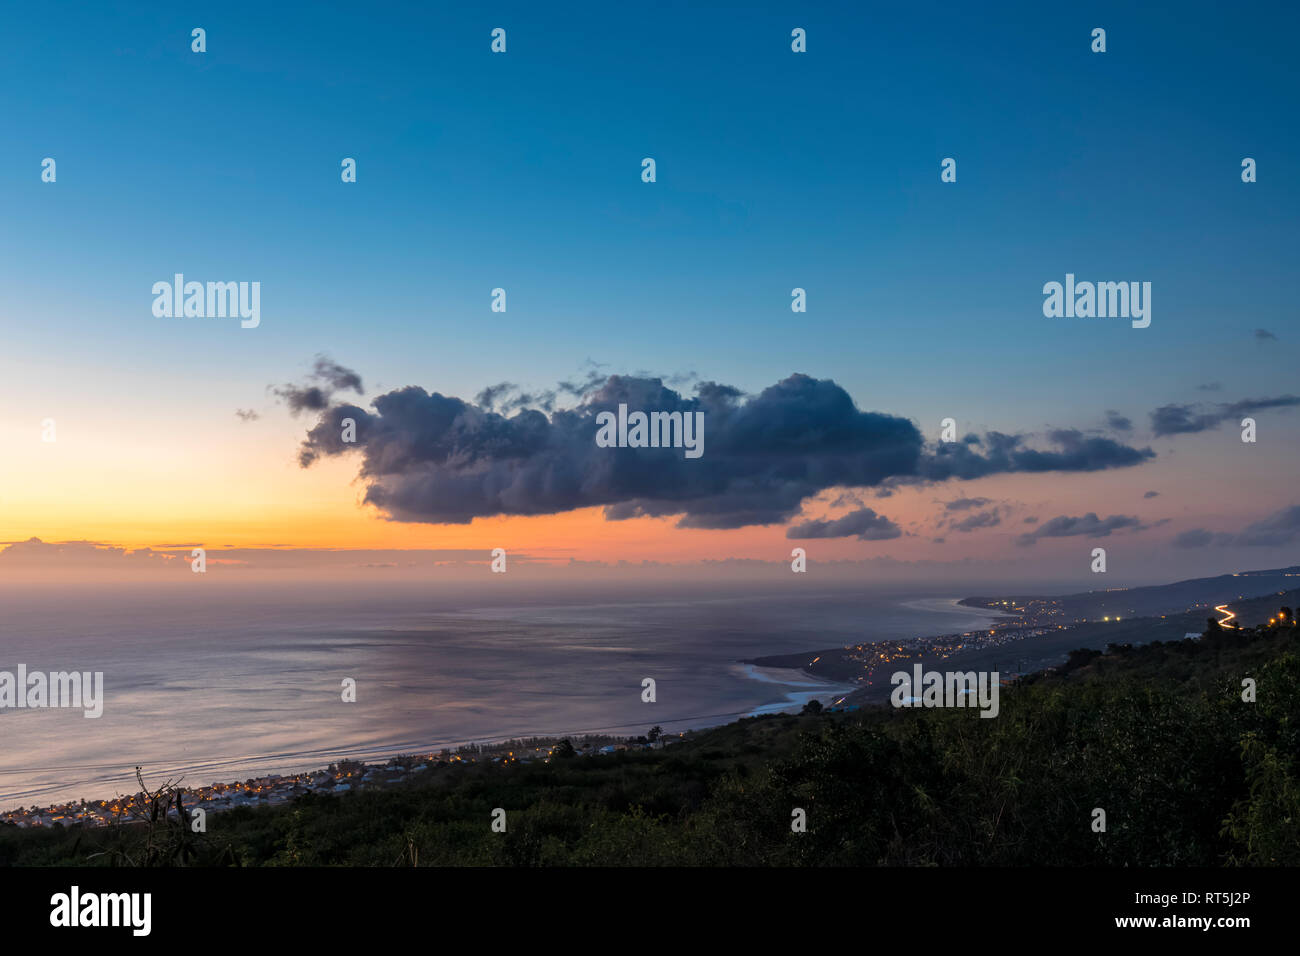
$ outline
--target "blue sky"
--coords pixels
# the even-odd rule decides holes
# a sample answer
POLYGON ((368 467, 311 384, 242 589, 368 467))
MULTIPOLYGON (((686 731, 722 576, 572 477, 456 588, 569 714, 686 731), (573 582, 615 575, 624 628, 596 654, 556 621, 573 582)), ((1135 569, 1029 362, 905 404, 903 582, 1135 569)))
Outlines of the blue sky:
POLYGON ((1043 363, 1069 349, 1086 369, 1143 368, 1142 398, 1155 382, 1174 392, 1225 356, 1258 362, 1250 331, 1295 321, 1288 274, 1294 262, 1296 73, 1287 69, 1295 14, 1280 5, 1125 12, 1126 5, 904 12, 812 5, 735 6, 712 14, 684 4, 612 11, 600 5, 501 5, 473 11, 413 5, 381 17, 360 9, 228 5, 78 12, 6 30, 2 71, 7 97, 0 189, 11 226, 5 241, 6 324, 38 322, 74 363, 117 349, 202 371, 231 361, 274 378, 323 347, 373 376, 468 391, 499 377, 545 384, 589 357, 629 370, 686 371, 758 388, 795 369, 834 377, 853 392, 911 393, 927 359, 947 370, 908 403, 922 411, 989 384, 989 363, 1043 363), (149 284, 178 270, 206 277, 261 279, 266 320, 254 339, 225 326, 160 327, 147 312, 149 284), (1139 335, 1114 322, 1048 322, 1039 313, 1041 283, 1064 273, 1154 282, 1154 326, 1139 335), (1260 162, 1260 183, 1241 184, 1238 162, 1248 154, 1260 162), (38 182, 40 158, 59 160, 57 189, 38 182), (808 315, 789 313, 789 288, 809 289, 808 315), (487 313, 488 291, 508 289, 507 316, 487 313), (339 183, 341 157, 358 158, 359 183, 339 183), (809 30, 809 53, 789 52, 791 26, 809 30), (939 183, 939 159, 958 159, 958 184, 939 183), (208 29, 208 53, 189 52, 192 25, 208 29), (507 28, 508 53, 490 54, 488 32, 507 28), (656 157, 659 182, 640 183, 641 157, 656 157), (1089 52, 1091 27, 1108 29, 1108 52, 1089 52))
POLYGON ((1296 7, 1285 4, 1055 4, 871 6, 852 4, 617 5, 355 5, 72 5, 14 18, 0 36, 5 135, 0 138, 0 280, 9 408, 106 405, 127 416, 229 417, 235 407, 270 408, 264 386, 296 376, 323 351, 365 375, 368 390, 416 384, 466 398, 502 379, 544 388, 594 360, 609 372, 691 373, 756 391, 796 371, 837 381, 865 408, 911 417, 930 430, 941 416, 1002 431, 1097 425, 1103 408, 1119 408, 1142 426, 1151 407, 1203 398, 1196 385, 1219 380, 1224 400, 1284 392, 1294 380, 1297 141, 1296 7), (194 280, 260 280, 263 322, 254 332, 220 320, 154 319, 150 286, 180 270, 194 280), (1153 325, 1133 331, 1125 321, 1044 319, 1040 288, 1072 271, 1081 279, 1151 281, 1153 325), (358 183, 339 182, 341 158, 357 158, 358 183), (489 291, 507 288, 509 312, 489 312, 489 291), (58 183, 39 182, 42 157, 58 160, 58 183), (809 312, 791 314, 790 289, 807 289, 809 312), (507 29, 508 53, 489 52, 491 28, 507 29), (940 159, 957 159, 958 183, 940 183, 940 159), (1259 182, 1240 182, 1242 157, 1258 160, 1259 182), (791 28, 807 29, 808 53, 790 52, 791 28), (206 28, 208 52, 190 52, 190 29, 206 28), (656 158, 658 182, 640 182, 642 157, 656 158), (1090 52, 1092 28, 1107 29, 1107 53, 1090 52), (1261 346, 1256 327, 1278 336, 1261 346))

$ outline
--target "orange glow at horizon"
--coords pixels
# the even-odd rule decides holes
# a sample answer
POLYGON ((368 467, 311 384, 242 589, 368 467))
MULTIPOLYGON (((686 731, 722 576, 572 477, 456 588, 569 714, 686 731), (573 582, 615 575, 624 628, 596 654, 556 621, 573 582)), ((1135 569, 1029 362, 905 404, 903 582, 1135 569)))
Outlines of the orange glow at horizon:
MULTIPOLYGON (((0 466, 0 543, 38 538, 47 542, 87 540, 129 549, 173 547, 438 550, 488 550, 499 547, 553 561, 666 562, 737 559, 780 560, 800 545, 818 560, 855 560, 884 557, 900 561, 1030 559, 1040 552, 1016 545, 1029 520, 1119 508, 1110 501, 1142 501, 1142 490, 1158 483, 1170 489, 1147 508, 1162 508, 1184 476, 1173 465, 1155 464, 1148 473, 1116 471, 1054 477, 1048 502, 1039 475, 1005 474, 961 483, 897 488, 880 500, 860 489, 856 502, 831 505, 845 489, 832 488, 805 502, 804 513, 787 523, 722 530, 679 528, 679 516, 607 521, 600 506, 551 515, 478 518, 468 524, 434 524, 386 520, 375 507, 362 504, 365 489, 355 456, 324 460, 304 470, 295 459, 302 426, 287 421, 258 428, 239 424, 226 410, 210 419, 191 418, 169 407, 165 417, 146 418, 107 408, 60 418, 57 442, 43 443, 34 425, 0 420, 0 444, 7 452, 0 466), (903 533, 893 538, 863 541, 856 537, 787 539, 789 524, 810 517, 837 517, 864 505, 897 524, 903 533), (953 530, 951 520, 967 511, 945 511, 945 504, 958 497, 985 497, 1000 521, 970 535, 953 530)), ((1198 499, 1184 488, 1180 496, 1192 510, 1215 513, 1221 522, 1249 520, 1223 511, 1223 502, 1198 499)), ((1269 486, 1253 486, 1243 500, 1269 496, 1269 486)), ((1044 540, 1036 549, 1069 548, 1073 542, 1044 540)))
MULTIPOLYGON (((786 539, 784 524, 723 530, 677 528, 678 516, 607 521, 600 506, 551 515, 478 518, 467 524, 433 524, 387 520, 376 508, 362 503, 364 488, 352 459, 325 460, 303 470, 292 457, 298 435, 289 431, 246 438, 237 426, 227 426, 211 439, 173 428, 113 427, 109 421, 64 426, 54 444, 14 441, 15 454, 0 473, 0 541, 91 541, 131 550, 198 545, 213 548, 401 549, 488 549, 499 547, 548 559, 618 562, 784 557, 796 543, 786 539)), ((816 540, 819 558, 849 559, 904 552, 920 558, 924 537, 865 542, 852 538, 816 540)), ((902 524, 924 518, 929 508, 913 497, 906 508, 901 494, 893 499, 888 516, 902 524)), ((822 515, 825 505, 809 501, 809 512, 822 515)), ((0 423, 0 441, 8 430, 0 423)))
MULTIPOLYGON (((47 542, 87 540, 132 550, 199 545, 211 548, 399 549, 460 549, 485 550, 495 547, 561 561, 685 561, 702 559, 751 558, 771 560, 774 553, 783 558, 793 546, 810 544, 786 540, 784 526, 760 526, 729 530, 677 529, 675 517, 606 521, 600 507, 547 516, 478 518, 466 525, 435 525, 383 519, 374 508, 353 506, 345 512, 322 512, 309 508, 280 508, 276 513, 225 515, 206 520, 193 518, 170 520, 161 516, 143 521, 122 517, 64 516, 60 520, 16 523, 10 516, 0 524, 0 541, 9 542, 38 537, 47 542)), ((888 552, 897 541, 873 542, 822 539, 815 543, 821 556, 850 558, 888 552)))

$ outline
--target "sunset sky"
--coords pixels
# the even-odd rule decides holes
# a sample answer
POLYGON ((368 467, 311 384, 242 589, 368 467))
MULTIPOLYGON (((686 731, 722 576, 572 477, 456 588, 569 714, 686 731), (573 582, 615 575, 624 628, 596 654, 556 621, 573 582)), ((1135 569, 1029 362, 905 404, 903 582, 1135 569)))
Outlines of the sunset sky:
MULTIPOLYGON (((786 560, 795 545, 820 560, 919 562, 914 573, 971 577, 971 561, 1028 580, 1085 577, 1090 548, 1106 546, 1114 575, 1128 583, 1295 563, 1300 526, 1295 223, 1300 222, 1294 29, 1259 30, 1247 5, 1190 4, 1176 21, 1113 4, 956 14, 815 4, 718 14, 675 3, 626 9, 500 4, 489 12, 413 5, 395 14, 233 3, 211 12, 89 11, 78 28, 27 17, 0 37, 5 133, 0 139, 0 332, 0 543, 86 541, 124 548, 506 549, 552 561, 786 560), (610 375, 661 383, 690 403, 700 382, 733 387, 750 424, 705 433, 705 455, 677 489, 681 512, 608 521, 605 506, 640 508, 637 477, 695 465, 666 450, 568 508, 539 492, 509 513, 447 523, 443 491, 399 521, 363 499, 373 480, 358 477, 361 448, 301 467, 298 452, 321 413, 293 414, 286 397, 309 385, 319 356, 359 375, 364 388, 333 393, 418 444, 425 427, 375 413, 370 400, 413 385, 478 407, 473 420, 497 429, 482 390, 512 382, 542 413, 583 408, 610 375), (825 484, 772 522, 679 528, 716 476, 729 500, 787 494, 788 469, 846 454, 869 471, 882 461, 873 439, 885 419, 911 423, 918 457, 867 485, 825 484), (151 286, 178 273, 191 280, 261 282, 261 326, 242 330, 237 318, 155 318, 151 286), (1151 282, 1152 322, 1044 318, 1042 286, 1070 274, 1081 280, 1151 282), (940 421, 948 416, 990 456, 989 432, 1021 437, 1016 447, 1063 454, 1063 468, 991 467, 983 478, 934 480, 940 421), (796 537, 794 526, 854 514, 883 534, 796 537), (796 374, 823 384, 814 403, 773 390, 796 374), (857 409, 847 419, 822 418, 841 391, 857 409), (489 52, 491 28, 507 29, 507 53, 489 52), (190 52, 191 28, 207 29, 207 53, 190 52), (808 53, 790 52, 792 28, 807 29, 808 53), (957 159, 957 183, 940 183, 942 158, 957 159), (1257 443, 1239 440, 1245 414, 1258 421, 1257 443), (1091 29, 1107 29, 1107 53, 1090 52, 1091 29), (340 182, 342 158, 356 158, 358 182, 340 182), (807 289, 807 313, 791 313, 792 288, 807 289), (775 433, 794 422, 806 455, 775 433), (1257 160, 1258 183, 1241 182, 1242 158, 1257 160), (657 182, 641 182, 642 157, 656 158, 657 182), (507 289, 508 311, 489 310, 495 287, 507 289), (57 182, 41 182, 43 158, 57 160, 57 182), (43 420, 54 419, 57 441, 42 441, 43 420)), ((583 472, 593 448, 561 443, 555 454, 583 472)), ((426 474, 414 468, 385 480, 411 494, 426 474)), ((486 462, 515 468, 493 445, 473 446, 486 462)))

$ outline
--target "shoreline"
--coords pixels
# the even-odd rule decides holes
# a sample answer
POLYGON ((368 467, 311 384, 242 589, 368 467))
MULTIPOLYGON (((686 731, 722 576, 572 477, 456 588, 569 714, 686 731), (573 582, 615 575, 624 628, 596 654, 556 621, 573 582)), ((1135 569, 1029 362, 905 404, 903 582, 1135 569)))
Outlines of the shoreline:
POLYGON ((803 670, 779 667, 768 667, 748 662, 739 662, 748 678, 762 682, 779 684, 786 687, 804 687, 808 689, 787 691, 785 701, 778 701, 758 706, 743 716, 752 717, 785 712, 793 708, 801 708, 811 700, 823 697, 831 698, 839 695, 841 699, 846 698, 857 688, 853 685, 828 680, 803 670), (792 671, 807 679, 801 680, 786 680, 782 675, 792 671), (768 675, 767 671, 777 671, 768 675))
MULTIPOLYGON (((706 714, 660 722, 661 726, 682 728, 671 732, 675 740, 695 730, 705 730, 749 717, 800 710, 808 700, 819 699, 853 707, 888 699, 889 679, 877 680, 879 669, 893 665, 920 663, 928 667, 961 661, 966 667, 982 664, 1006 674, 1030 673, 1053 665, 1075 648, 1103 645, 1112 630, 1096 623, 1038 624, 986 606, 963 604, 980 598, 926 598, 901 603, 905 607, 926 611, 975 612, 989 624, 989 629, 942 635, 927 635, 731 661, 729 667, 747 680, 780 685, 783 698, 738 711, 706 714), (1044 638, 1031 647, 1023 643, 1029 638, 1044 638)), ((492 754, 526 742, 581 740, 627 741, 646 729, 641 722, 556 733, 502 733, 485 737, 419 743, 411 741, 371 750, 351 749, 224 760, 220 758, 162 771, 148 771, 154 782, 202 773, 222 774, 221 765, 257 760, 257 770, 247 770, 249 781, 303 781, 326 772, 318 769, 327 762, 349 762, 371 768, 459 753, 492 754)), ((130 796, 119 793, 112 800, 60 799, 40 807, 22 805, 21 814, 30 815, 57 808, 112 805, 130 796)), ((1157 639, 1157 624, 1165 625, 1164 617, 1130 619, 1131 625, 1141 625, 1149 639, 1157 639)), ((246 785, 215 783, 208 787, 184 787, 187 793, 216 792, 246 785)), ((0 810, 0 822, 19 814, 18 803, 0 810)), ((1178 631, 1173 618, 1167 624, 1178 631)))
MULTIPOLYGON (((615 724, 558 732, 525 731, 492 733, 485 736, 427 741, 408 740, 385 746, 328 748, 313 752, 260 754, 241 757, 219 757, 158 769, 145 768, 148 781, 179 780, 187 792, 215 791, 248 780, 301 780, 323 773, 321 767, 342 761, 354 761, 369 766, 381 766, 390 761, 477 748, 490 752, 520 741, 558 741, 562 739, 622 739, 647 729, 639 723, 615 724), (215 780, 212 784, 185 786, 186 779, 215 780)), ((781 664, 768 667, 751 658, 725 662, 727 669, 744 680, 782 686, 771 690, 780 697, 742 710, 703 714, 657 722, 677 736, 692 731, 710 729, 736 720, 768 714, 799 711, 809 700, 820 699, 824 705, 838 698, 841 702, 857 691, 857 685, 781 664)), ((126 768, 102 780, 88 779, 79 784, 41 786, 13 793, 0 807, 0 823, 20 812, 27 815, 56 808, 111 805, 127 798, 138 789, 126 768)), ((955 598, 921 598, 899 602, 900 606, 919 611, 971 612, 955 598)))
MULTIPOLYGON (((368 769, 448 758, 469 753, 488 757, 527 745, 556 745, 560 740, 624 742, 639 736, 628 731, 645 730, 644 721, 632 724, 618 724, 561 732, 509 733, 371 751, 346 750, 335 754, 320 754, 322 760, 333 758, 329 765, 358 764, 368 769)), ((744 661, 731 661, 727 669, 740 672, 744 679, 796 689, 785 691, 783 698, 742 710, 662 721, 669 726, 690 723, 685 729, 664 733, 664 739, 680 739, 687 733, 711 729, 740 719, 800 709, 809 699, 848 695, 855 688, 812 675, 791 680, 789 668, 763 668, 744 661)), ((164 780, 177 780, 185 794, 198 794, 237 791, 260 793, 275 787, 293 788, 329 772, 318 763, 309 763, 308 769, 295 769, 308 761, 277 760, 274 755, 267 755, 246 778, 193 786, 184 785, 187 770, 207 768, 216 773, 222 772, 211 765, 222 763, 219 759, 195 767, 150 772, 156 786, 164 780)), ((56 812, 82 807, 102 808, 122 805, 138 793, 138 787, 129 793, 115 791, 113 797, 77 797, 46 804, 16 804, 0 809, 0 825, 17 817, 49 817, 52 822, 84 822, 85 818, 71 819, 69 814, 56 812)), ((204 806, 210 811, 232 808, 204 806)), ((195 806, 205 805, 201 799, 195 806)))

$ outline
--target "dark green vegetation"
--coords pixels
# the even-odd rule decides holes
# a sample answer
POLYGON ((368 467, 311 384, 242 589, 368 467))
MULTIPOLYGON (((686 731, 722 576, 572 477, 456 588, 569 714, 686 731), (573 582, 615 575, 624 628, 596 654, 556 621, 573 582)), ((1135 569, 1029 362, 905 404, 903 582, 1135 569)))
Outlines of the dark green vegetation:
POLYGON ((555 758, 549 764, 448 766, 430 770, 421 782, 336 797, 310 795, 280 809, 237 810, 209 816, 208 834, 181 837, 163 822, 102 829, 21 830, 0 826, 0 864, 471 865, 933 865, 1243 865, 1300 864, 1300 630, 1287 623, 1233 631, 1211 626, 1202 639, 1077 651, 1059 671, 1029 678, 1002 692, 1000 716, 982 720, 977 709, 880 710, 750 719, 702 733, 660 751, 626 751, 612 756, 555 758), (791 833, 792 809, 807 811, 807 833, 791 833), (507 810, 507 833, 491 832, 492 810, 507 810), (1256 702, 1242 702, 1242 679, 1256 680, 1256 702), (1106 833, 1092 831, 1093 808, 1106 810, 1106 833))

